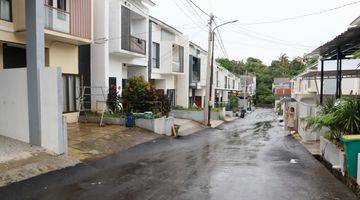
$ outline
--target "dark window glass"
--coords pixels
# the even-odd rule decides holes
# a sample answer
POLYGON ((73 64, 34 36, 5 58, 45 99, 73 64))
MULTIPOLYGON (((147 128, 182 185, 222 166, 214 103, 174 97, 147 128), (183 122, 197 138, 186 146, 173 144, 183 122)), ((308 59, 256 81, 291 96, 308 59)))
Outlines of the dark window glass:
POLYGON ((9 43, 4 43, 3 46, 3 59, 4 67, 5 69, 16 68, 25 68, 26 66, 26 49, 24 45, 9 43))
POLYGON ((52 6, 53 6, 53 0, 47 0, 45 1, 47 5, 52 6))
POLYGON ((159 68, 160 66, 160 54, 159 56, 160 52, 160 45, 158 43, 154 42, 152 44, 152 67, 155 68, 159 68))
MULTIPOLYGON (((65 11, 67 10, 66 7, 66 0, 57 0, 57 8, 65 11)), ((52 1, 51 2, 52 4, 52 1)))

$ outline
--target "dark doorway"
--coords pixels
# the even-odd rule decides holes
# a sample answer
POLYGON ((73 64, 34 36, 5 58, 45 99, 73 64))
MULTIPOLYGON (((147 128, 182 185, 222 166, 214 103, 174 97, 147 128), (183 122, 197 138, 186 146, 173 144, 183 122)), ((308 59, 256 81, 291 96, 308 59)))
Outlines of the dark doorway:
POLYGON ((117 92, 117 87, 116 77, 109 77, 109 91, 113 88, 115 88, 117 92))
POLYGON ((78 47, 78 62, 81 89, 85 89, 84 94, 88 94, 84 97, 84 108, 87 109, 91 109, 91 62, 91 58, 90 60, 91 54, 90 45, 82 45, 78 47))
POLYGON ((195 103, 198 108, 201 108, 202 106, 202 97, 200 96, 195 96, 195 103))
POLYGON ((3 59, 4 69, 19 68, 25 68, 26 66, 26 49, 25 45, 21 45, 8 43, 4 43, 3 46, 3 59))

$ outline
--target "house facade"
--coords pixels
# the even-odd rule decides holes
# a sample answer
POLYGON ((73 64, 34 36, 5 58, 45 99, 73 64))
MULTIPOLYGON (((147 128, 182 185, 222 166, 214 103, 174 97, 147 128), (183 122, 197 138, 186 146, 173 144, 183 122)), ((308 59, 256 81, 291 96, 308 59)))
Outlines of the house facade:
POLYGON ((192 42, 190 42, 189 47, 189 87, 190 85, 189 94, 189 105, 191 106, 195 106, 201 108, 203 108, 205 104, 206 82, 207 66, 207 51, 206 51, 198 45, 192 42))
MULTIPOLYGON (((148 60, 149 52, 148 48, 150 44, 149 39, 149 7, 156 5, 151 0, 104 0, 104 1, 94 1, 94 30, 94 42, 91 46, 91 80, 92 94, 96 93, 107 92, 109 88, 115 86, 120 94, 125 86, 128 79, 135 76, 141 76, 148 81, 148 60)), ((105 97, 101 96, 93 95, 91 99, 91 106, 92 110, 98 110, 104 106, 105 97)))
POLYGON ((176 29, 165 23, 153 17, 150 17, 149 26, 149 52, 148 56, 149 62, 148 61, 149 79, 150 83, 160 92, 166 95, 169 98, 171 107, 178 106, 187 108, 189 104, 189 83, 187 80, 189 76, 189 42, 188 38, 176 29))
MULTIPOLYGON (((80 81, 78 63, 78 46, 92 43, 92 0, 57 0, 59 1, 46 0, 44 3, 45 27, 44 31, 45 37, 45 67, 61 67, 63 80, 63 112, 66 117, 68 122, 73 122, 77 121, 78 113, 78 102, 76 98, 80 85, 80 81)), ((27 66, 26 57, 26 35, 25 12, 25 0, 3 0, 1 3, 0 26, 0 69, 9 69, 24 68, 27 66)))

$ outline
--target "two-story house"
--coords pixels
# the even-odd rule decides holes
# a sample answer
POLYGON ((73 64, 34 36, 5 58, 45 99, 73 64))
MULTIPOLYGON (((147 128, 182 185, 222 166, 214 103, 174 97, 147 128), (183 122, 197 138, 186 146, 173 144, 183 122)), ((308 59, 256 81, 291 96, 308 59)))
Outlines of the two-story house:
MULTIPOLYGON (((156 5, 150 0, 100 0, 94 2, 94 35, 94 42, 91 46, 91 87, 96 88, 101 88, 106 92, 111 86, 115 86, 120 94, 122 90, 125 86, 128 79, 135 76, 141 76, 148 81, 148 66, 149 46, 151 46, 151 42, 149 42, 149 7, 156 5)), ((92 96, 91 105, 92 109, 97 110, 104 103, 104 98, 97 96, 92 96)), ((97 91, 91 91, 94 93, 100 93, 97 91)))
POLYGON ((149 28, 149 63, 148 67, 149 73, 149 82, 154 85, 157 90, 162 92, 167 95, 170 100, 172 106, 188 107, 189 103, 189 82, 187 81, 189 76, 189 53, 189 42, 188 38, 176 29, 154 17, 150 17, 149 28))
MULTIPOLYGON (((45 37, 45 67, 61 67, 63 76, 63 111, 67 118, 68 122, 73 122, 77 121, 78 111, 78 102, 76 99, 80 86, 80 82, 78 66, 78 49, 79 45, 90 44, 92 40, 92 0, 59 0, 55 1, 51 0, 44 0, 45 27, 44 31, 45 37)), ((0 9, 0 69, 26 68, 26 35, 25 12, 25 0, 1 0, 0 9)))
POLYGON ((200 108, 204 107, 205 99, 206 88, 207 60, 207 51, 206 51, 198 45, 192 42, 190 42, 189 47, 189 82, 190 86, 189 95, 189 105, 192 106, 197 105, 195 106, 200 108))

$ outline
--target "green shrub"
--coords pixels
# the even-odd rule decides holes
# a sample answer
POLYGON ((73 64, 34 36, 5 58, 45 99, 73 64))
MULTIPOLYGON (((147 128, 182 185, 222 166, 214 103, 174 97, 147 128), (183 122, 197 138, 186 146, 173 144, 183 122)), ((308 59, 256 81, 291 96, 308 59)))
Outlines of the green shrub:
POLYGON ((151 112, 156 114, 167 115, 170 110, 170 106, 168 98, 162 93, 157 92, 155 88, 149 83, 139 76, 140 77, 133 77, 128 79, 128 83, 125 88, 122 95, 122 99, 124 104, 124 109, 127 114, 132 112, 134 113, 138 113, 151 112))
POLYGON ((341 136, 345 134, 360 134, 360 99, 350 98, 343 98, 337 101, 333 99, 328 99, 326 103, 321 107, 321 111, 318 116, 311 116, 304 119, 307 123, 306 129, 311 128, 315 131, 319 130, 323 127, 327 127, 330 129, 331 139, 338 141, 341 136))

